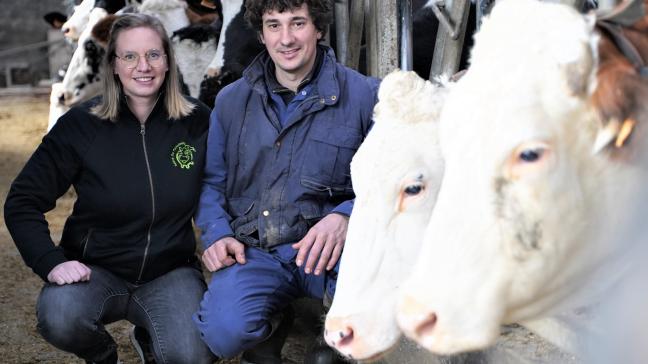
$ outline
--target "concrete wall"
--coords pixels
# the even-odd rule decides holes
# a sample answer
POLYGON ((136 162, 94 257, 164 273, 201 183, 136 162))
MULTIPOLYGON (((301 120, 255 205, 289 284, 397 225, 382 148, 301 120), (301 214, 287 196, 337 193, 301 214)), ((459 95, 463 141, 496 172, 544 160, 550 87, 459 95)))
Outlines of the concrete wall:
POLYGON ((66 0, 0 0, 0 87, 7 87, 7 77, 8 69, 14 69, 11 76, 15 83, 27 85, 36 85, 39 80, 51 78, 48 57, 48 46, 14 53, 9 50, 40 42, 48 41, 48 31, 52 27, 42 18, 47 12, 56 11, 66 14, 70 1, 66 0))

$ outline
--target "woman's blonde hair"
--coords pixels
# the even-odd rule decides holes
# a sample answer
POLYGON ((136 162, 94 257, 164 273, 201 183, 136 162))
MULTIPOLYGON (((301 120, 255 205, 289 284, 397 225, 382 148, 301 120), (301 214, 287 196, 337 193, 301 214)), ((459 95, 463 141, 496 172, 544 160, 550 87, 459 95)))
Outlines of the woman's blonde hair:
POLYGON ((122 91, 122 86, 118 76, 114 74, 116 41, 120 33, 126 30, 141 27, 146 27, 156 32, 162 41, 167 60, 168 68, 164 82, 161 87, 163 91, 163 101, 170 118, 178 119, 191 113, 195 106, 182 95, 179 76, 173 50, 166 32, 160 21, 156 18, 146 14, 137 13, 119 16, 112 26, 104 58, 102 62, 103 82, 103 97, 101 103, 92 109, 92 113, 101 118, 116 121, 118 116, 121 99, 124 95, 122 91))

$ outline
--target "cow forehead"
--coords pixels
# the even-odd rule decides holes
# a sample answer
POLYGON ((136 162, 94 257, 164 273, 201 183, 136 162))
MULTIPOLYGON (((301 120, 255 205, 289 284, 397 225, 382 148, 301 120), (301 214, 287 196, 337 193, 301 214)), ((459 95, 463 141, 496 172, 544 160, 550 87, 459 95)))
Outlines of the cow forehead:
POLYGON ((533 94, 526 98, 520 96, 523 92, 504 100, 488 97, 488 93, 481 91, 471 91, 472 85, 467 85, 465 92, 459 87, 449 96, 441 117, 439 137, 444 156, 448 160, 452 160, 455 155, 477 162, 484 159, 502 155, 508 153, 521 143, 529 141, 551 141, 557 133, 557 124, 548 117, 544 110, 534 99, 533 94))
POLYGON ((565 66, 569 64, 586 64, 591 61, 590 44, 594 38, 590 27, 581 15, 566 6, 527 0, 505 0, 497 6, 476 37, 476 43, 471 56, 471 67, 465 76, 451 89, 441 117, 440 138, 445 157, 450 161, 453 155, 464 154, 464 159, 481 160, 488 156, 502 156, 524 141, 551 139, 564 133, 564 129, 574 128, 569 124, 580 123, 585 119, 572 120, 576 110, 581 111, 587 107, 585 99, 573 94, 568 87, 569 81, 565 66))
POLYGON ((409 124, 375 124, 373 128, 355 155, 351 164, 351 170, 354 188, 360 190, 371 188, 384 188, 393 189, 395 185, 400 185, 402 179, 419 171, 429 170, 440 160, 437 139, 437 126, 430 123, 409 124))

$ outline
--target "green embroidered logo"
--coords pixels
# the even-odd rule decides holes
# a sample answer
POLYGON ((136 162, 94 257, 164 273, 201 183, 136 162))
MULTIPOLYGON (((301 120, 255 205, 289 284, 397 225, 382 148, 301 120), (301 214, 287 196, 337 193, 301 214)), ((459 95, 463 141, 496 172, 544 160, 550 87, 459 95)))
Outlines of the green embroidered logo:
POLYGON ((184 142, 179 142, 173 149, 171 153, 171 160, 174 166, 179 167, 182 169, 189 169, 194 163, 194 157, 193 153, 197 151, 193 146, 189 145, 184 142))

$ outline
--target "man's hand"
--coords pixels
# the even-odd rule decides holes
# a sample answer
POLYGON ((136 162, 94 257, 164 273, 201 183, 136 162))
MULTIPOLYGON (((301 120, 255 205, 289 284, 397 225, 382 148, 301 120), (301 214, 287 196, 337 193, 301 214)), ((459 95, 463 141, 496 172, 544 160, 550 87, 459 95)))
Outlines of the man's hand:
POLYGON ((202 256, 202 260, 206 267, 211 273, 221 269, 232 265, 237 262, 240 264, 246 264, 245 255, 245 245, 232 237, 226 237, 217 241, 204 251, 202 256))
POLYGON ((91 270, 88 266, 78 261, 74 260, 58 264, 51 270, 47 276, 48 281, 60 285, 70 284, 72 283, 86 281, 90 280, 91 270))
POLYGON ((348 224, 348 217, 335 213, 331 213, 323 218, 308 231, 305 237, 291 246, 295 249, 299 249, 296 259, 297 266, 302 266, 307 254, 308 256, 304 270, 308 275, 312 270, 316 263, 314 274, 319 275, 325 267, 327 271, 332 269, 337 262, 342 252, 346 236, 348 224))

